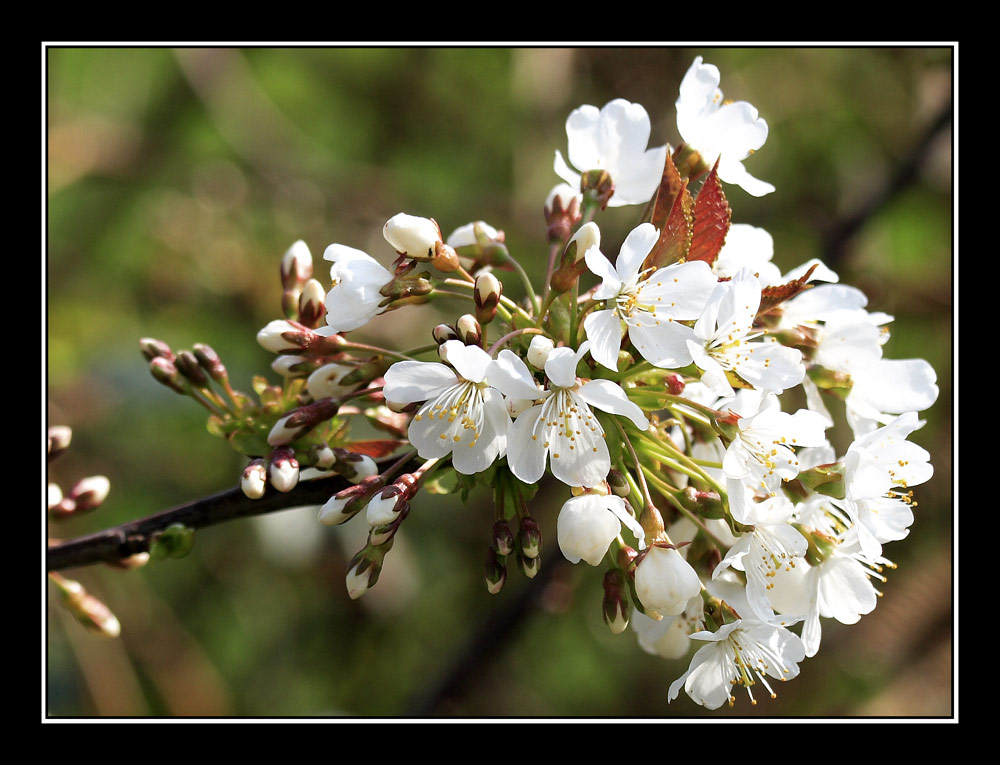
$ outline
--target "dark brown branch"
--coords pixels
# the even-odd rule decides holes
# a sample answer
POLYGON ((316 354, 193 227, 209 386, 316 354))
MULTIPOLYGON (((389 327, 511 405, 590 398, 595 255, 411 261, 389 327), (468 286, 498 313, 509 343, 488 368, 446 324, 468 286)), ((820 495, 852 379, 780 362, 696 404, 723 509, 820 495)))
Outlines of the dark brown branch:
MULTIPOLYGON (((178 523, 193 529, 200 529, 234 519, 254 516, 301 506, 323 504, 334 494, 350 485, 341 475, 303 481, 287 493, 278 492, 269 487, 264 496, 255 500, 248 499, 238 487, 183 504, 157 514, 126 523, 119 526, 52 546, 47 549, 47 571, 56 571, 68 568, 118 561, 135 554, 148 551, 154 536, 173 524, 178 523)), ((420 461, 414 460, 403 468, 402 472, 409 472, 419 467, 420 461)))

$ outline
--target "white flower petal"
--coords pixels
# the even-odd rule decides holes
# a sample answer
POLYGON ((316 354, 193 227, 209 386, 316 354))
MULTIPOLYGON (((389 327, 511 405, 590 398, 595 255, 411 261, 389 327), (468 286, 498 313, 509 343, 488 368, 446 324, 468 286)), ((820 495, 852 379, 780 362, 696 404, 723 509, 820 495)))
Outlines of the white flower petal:
POLYGON ((612 310, 591 311, 586 317, 584 323, 585 334, 591 343, 591 355, 597 362, 612 370, 617 371, 618 365, 618 357, 621 345, 622 335, 621 322, 616 311, 612 310))
POLYGON ((386 373, 383 394, 388 403, 403 405, 435 398, 457 382, 457 377, 454 371, 445 365, 435 362, 400 361, 392 365, 386 373))
POLYGON ((582 385, 577 394, 580 398, 599 409, 610 413, 627 417, 639 430, 646 430, 649 426, 649 421, 641 409, 633 402, 629 400, 623 389, 617 384, 609 380, 599 379, 593 379, 582 385))
POLYGON ((538 388, 530 371, 522 359, 509 349, 502 349, 487 371, 489 382, 509 398, 530 400, 534 401, 548 395, 538 388))

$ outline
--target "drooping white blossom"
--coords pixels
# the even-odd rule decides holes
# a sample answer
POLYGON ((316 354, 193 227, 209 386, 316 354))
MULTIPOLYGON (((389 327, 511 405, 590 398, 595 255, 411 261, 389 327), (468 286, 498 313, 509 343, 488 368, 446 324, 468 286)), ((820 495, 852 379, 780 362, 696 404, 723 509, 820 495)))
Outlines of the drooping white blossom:
POLYGON ((325 299, 327 326, 316 330, 320 334, 331 334, 353 330, 365 325, 382 310, 378 305, 384 298, 378 291, 393 278, 391 273, 368 254, 354 248, 339 244, 332 244, 325 250, 323 258, 332 262, 331 271, 332 286, 325 299))
POLYGON ((644 546, 645 535, 642 527, 626 508, 624 500, 614 494, 604 495, 593 491, 569 498, 560 509, 557 521, 557 540, 561 551, 566 559, 573 563, 583 560, 593 566, 600 565, 612 542, 619 536, 623 522, 639 540, 640 548, 644 546))
POLYGON ((636 595, 647 613, 661 616, 678 615, 685 609, 689 600, 699 593, 702 586, 698 575, 677 549, 652 544, 636 567, 635 572, 635 589, 636 595))
POLYGON ((657 189, 664 169, 667 146, 647 149, 651 128, 649 116, 641 105, 616 98, 600 109, 590 105, 584 105, 574 110, 567 119, 566 128, 568 139, 568 164, 560 152, 556 150, 554 167, 556 174, 575 190, 580 188, 582 174, 592 170, 606 170, 614 184, 614 192, 607 205, 613 207, 647 203, 657 189))
POLYGON ((676 105, 678 131, 685 143, 699 152, 707 165, 711 167, 719 160, 718 176, 722 181, 740 186, 751 195, 759 197, 775 191, 775 187, 750 175, 743 165, 743 160, 762 147, 768 137, 768 125, 754 106, 745 101, 725 102, 719 86, 722 77, 717 67, 704 63, 702 56, 697 56, 682 80, 676 105))
POLYGON ((658 239, 658 231, 651 223, 643 223, 629 233, 622 246, 614 267, 597 246, 588 249, 585 256, 589 269, 603 279, 593 298, 606 301, 606 308, 588 313, 584 323, 593 358, 604 366, 617 371, 619 350, 625 330, 642 357, 657 367, 674 368, 685 366, 692 361, 686 342, 695 337, 691 328, 679 322, 698 318, 717 282, 708 265, 702 261, 675 264, 656 270, 642 270, 643 262, 658 239))
POLYGON ((467 346, 457 339, 444 343, 449 366, 435 362, 402 361, 395 364, 386 372, 383 393, 388 403, 400 406, 416 402, 426 402, 415 414, 409 426, 408 439, 424 459, 439 458, 452 454, 453 465, 459 473, 470 475, 478 473, 489 467, 505 450, 510 419, 501 394, 489 384, 488 375, 492 359, 479 346, 467 346))

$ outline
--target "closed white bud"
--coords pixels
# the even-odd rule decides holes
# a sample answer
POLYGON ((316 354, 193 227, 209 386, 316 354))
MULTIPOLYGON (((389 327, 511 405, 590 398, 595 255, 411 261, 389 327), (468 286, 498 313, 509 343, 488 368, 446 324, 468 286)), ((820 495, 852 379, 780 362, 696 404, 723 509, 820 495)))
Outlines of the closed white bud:
POLYGON ((304 346, 282 336, 288 333, 301 333, 303 329, 300 325, 293 324, 286 320, 275 320, 270 322, 257 333, 257 340, 260 345, 267 350, 278 353, 298 350, 304 346))
POLYGON ((368 455, 364 455, 356 454, 357 459, 352 461, 352 466, 354 470, 353 474, 347 477, 349 481, 356 484, 379 473, 379 467, 373 458, 368 455))
POLYGON ((63 500, 63 494, 59 485, 54 483, 48 483, 47 488, 47 508, 51 509, 61 504, 63 500))
POLYGON ((701 591, 701 583, 697 574, 676 549, 660 547, 653 545, 647 552, 636 568, 635 575, 635 593, 648 613, 660 615, 677 615, 683 612, 688 601, 701 591))
POLYGON ((242 474, 240 483, 240 487, 246 497, 252 499, 259 499, 265 493, 267 478, 267 470, 265 461, 262 459, 256 459, 247 465, 242 474))
POLYGON ((311 367, 310 362, 301 356, 288 354, 279 356, 272 362, 271 366, 272 370, 283 377, 289 378, 302 375, 303 370, 311 367))
POLYGON ((351 385, 339 385, 340 381, 348 374, 354 371, 353 367, 335 363, 330 363, 318 368, 308 377, 307 388, 311 397, 315 400, 331 397, 338 397, 354 391, 360 386, 356 383, 351 385))
POLYGON ((323 505, 320 510, 318 516, 319 522, 325 525, 330 526, 342 524, 354 516, 352 514, 348 514, 344 512, 344 508, 353 498, 347 497, 341 498, 334 496, 323 505))
POLYGON ((269 466, 268 475, 271 485, 280 492, 289 492, 297 485, 299 477, 299 464, 294 457, 294 453, 289 447, 279 447, 275 452, 269 466))
POLYGON ((383 229, 384 238, 395 250, 417 260, 430 260, 435 254, 437 243, 442 241, 440 231, 436 223, 430 219, 399 213, 388 220, 383 229))
POLYGON ((575 263, 581 261, 584 257, 587 251, 592 247, 600 247, 601 237, 599 228, 596 223, 591 221, 583 225, 572 237, 568 246, 576 243, 575 263))
POLYGON ((565 211, 569 209, 572 202, 576 200, 578 207, 582 200, 582 195, 579 191, 579 188, 575 189, 566 183, 560 183, 553 188, 549 193, 545 201, 545 210, 550 213, 556 209, 556 204, 558 200, 559 210, 565 211))
POLYGON ((537 369, 544 369, 545 363, 549 354, 554 349, 554 344, 552 340, 542 335, 534 335, 530 343, 527 353, 527 362, 537 369))
POLYGON ((399 516, 400 509, 405 501, 397 487, 390 486, 371 499, 366 510, 366 519, 368 524, 373 527, 383 526, 394 522, 399 516))
POLYGON ((311 253, 306 243, 299 239, 285 253, 281 262, 281 271, 282 281, 284 285, 296 283, 300 284, 310 278, 313 272, 313 263, 311 253))
POLYGON ((68 498, 73 501, 77 512, 85 512, 96 508, 101 505, 107 497, 110 490, 110 480, 104 476, 90 476, 77 482, 69 492, 68 498))
POLYGON ((446 243, 450 246, 457 249, 461 247, 475 246, 479 243, 476 235, 478 230, 480 234, 484 236, 489 240, 496 240, 499 236, 499 232, 492 226, 482 221, 478 221, 469 223, 459 227, 448 236, 446 243))

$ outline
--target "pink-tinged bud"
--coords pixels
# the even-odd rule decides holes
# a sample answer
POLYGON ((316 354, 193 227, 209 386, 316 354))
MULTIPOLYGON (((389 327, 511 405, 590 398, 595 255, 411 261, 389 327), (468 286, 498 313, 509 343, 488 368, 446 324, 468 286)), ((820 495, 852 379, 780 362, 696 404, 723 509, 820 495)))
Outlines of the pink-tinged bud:
POLYGON ((140 350, 147 360, 151 360, 157 357, 163 357, 173 361, 175 356, 171 349, 165 342, 152 338, 144 338, 139 341, 140 350))
POLYGON ((582 200, 582 194, 565 183, 561 183, 551 190, 545 202, 544 211, 545 218, 548 228, 547 233, 548 241, 553 244, 565 241, 569 237, 572 230, 582 218, 580 207, 582 200))
POLYGON ((495 316, 502 292, 502 284, 491 272, 483 272, 476 277, 473 295, 475 306, 475 318, 482 324, 489 324, 495 316))
POLYGON ((280 492, 288 492, 297 485, 299 476, 299 465, 294 455, 294 450, 287 446, 280 446, 272 452, 268 469, 268 475, 271 485, 280 492))
POLYGON ((195 386, 199 388, 204 388, 209 386, 209 379, 196 357, 191 351, 183 350, 178 353, 174 363, 181 375, 195 386))
POLYGON ((270 446, 283 446, 303 436, 319 424, 333 418, 339 410, 339 404, 334 398, 324 398, 291 411, 278 420, 273 427, 267 439, 270 446))
POLYGON ((311 253, 306 243, 300 239, 290 247, 282 257, 280 269, 282 285, 287 289, 293 285, 301 285, 313 276, 313 263, 311 253))
POLYGON ((515 548, 515 538, 506 520, 500 520, 495 523, 493 528, 492 543, 492 548, 499 556, 507 556, 514 552, 515 548))
POLYGON ((299 321, 307 327, 314 328, 320 325, 326 313, 325 302, 326 293, 322 284, 317 279, 309 279, 303 286, 298 299, 298 307, 299 321))
POLYGON ((490 594, 498 594, 504 586, 507 576, 507 571, 506 566, 502 559, 493 548, 489 548, 485 564, 485 580, 487 589, 490 594))
POLYGON ((339 397, 355 391, 360 387, 360 383, 342 384, 343 379, 354 371, 355 367, 334 363, 330 363, 320 367, 310 374, 307 383, 307 388, 311 397, 315 400, 323 398, 339 397))
POLYGON ((75 504, 75 513, 82 513, 91 511, 100 506, 107 497, 110 490, 110 480, 104 476, 91 476, 78 481, 66 497, 75 504))
POLYGON ((482 337, 482 328, 476 317, 471 314, 464 314, 458 320, 455 326, 460 338, 465 345, 480 345, 482 337))
POLYGON ((173 362, 164 357, 155 357, 150 362, 149 367, 154 379, 178 393, 184 395, 188 393, 188 387, 177 368, 173 362))
POLYGON ((262 458, 253 459, 244 469, 240 481, 240 487, 246 497, 252 499, 258 499, 264 495, 266 489, 267 479, 267 462, 262 458))
POLYGON ((450 340, 460 339, 457 332, 452 326, 445 324, 438 324, 432 331, 433 338, 438 345, 441 345, 450 340))
POLYGON ((221 359, 212 347, 202 343, 196 343, 193 347, 194 354, 202 368, 206 371, 214 381, 224 384, 228 381, 228 373, 221 359))
POLYGON ((397 252, 419 261, 429 261, 435 256, 438 243, 442 242, 441 232, 436 222, 430 219, 399 213, 388 220, 384 226, 383 231, 384 238, 397 252))
POLYGON ((622 571, 618 569, 610 569, 604 577, 604 596, 602 604, 602 614, 605 623, 614 634, 619 634, 627 628, 629 621, 628 617, 629 605, 627 597, 627 584, 622 571))
POLYGON ((119 621, 105 604, 87 592, 79 582, 66 579, 55 573, 50 573, 49 578, 59 589, 60 599, 71 615, 79 621, 84 627, 107 637, 119 637, 121 629, 119 621))
POLYGON ((518 541, 521 551, 525 557, 532 558, 536 558, 540 554, 542 542, 541 532, 536 522, 531 517, 523 517, 520 522, 518 537, 518 541))
POLYGON ((70 445, 72 438, 72 430, 67 426, 53 426, 48 428, 47 433, 47 460, 51 461, 65 451, 70 445))

